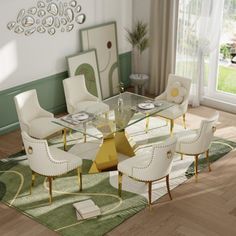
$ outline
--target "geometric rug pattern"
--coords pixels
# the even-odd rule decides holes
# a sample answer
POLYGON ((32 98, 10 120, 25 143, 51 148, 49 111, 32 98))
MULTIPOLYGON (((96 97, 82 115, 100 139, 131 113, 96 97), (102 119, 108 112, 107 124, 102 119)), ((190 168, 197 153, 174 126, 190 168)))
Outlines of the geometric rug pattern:
MULTIPOLYGON (((83 153, 88 158, 83 160, 83 191, 79 192, 76 172, 74 171, 57 178, 53 182, 53 202, 50 206, 48 203, 48 184, 44 177, 37 176, 32 195, 29 195, 29 189, 31 181, 31 173, 25 155, 20 153, 0 161, 0 200, 6 204, 16 209, 53 230, 63 235, 103 235, 111 230, 115 227, 147 206, 147 187, 144 183, 140 183, 124 176, 122 198, 117 195, 117 171, 113 171, 96 174, 86 174, 97 146, 99 145, 98 141, 88 137, 88 145, 92 143, 92 149, 87 148, 87 154, 83 153), (92 199, 101 209, 102 215, 97 218, 81 221, 77 221, 75 211, 72 204, 87 199, 92 199)), ((169 133, 169 127, 164 121, 150 117, 150 128, 148 134, 144 133, 145 121, 136 123, 136 124, 127 128, 127 133, 135 140, 138 145, 146 145, 166 139, 169 133)), ((177 154, 174 159, 173 167, 170 177, 170 187, 172 189, 181 184, 193 174, 193 158, 185 156, 182 162, 177 154)), ((236 143, 218 138, 214 138, 210 150, 210 157, 212 163, 225 155, 236 147, 236 143)), ((83 137, 77 133, 68 136, 68 142, 71 147, 69 151, 77 155, 81 155, 81 149, 79 148, 83 143, 83 137)), ((166 188, 164 180, 153 184, 152 197, 154 201, 166 194, 166 188)), ((51 145, 61 148, 62 146, 61 137, 51 140, 51 145)), ((176 135, 184 135, 183 127, 175 126, 175 131, 176 135)), ((202 156, 199 161, 200 170, 206 166, 205 158, 202 156)), ((120 160, 127 158, 119 154, 120 160)))

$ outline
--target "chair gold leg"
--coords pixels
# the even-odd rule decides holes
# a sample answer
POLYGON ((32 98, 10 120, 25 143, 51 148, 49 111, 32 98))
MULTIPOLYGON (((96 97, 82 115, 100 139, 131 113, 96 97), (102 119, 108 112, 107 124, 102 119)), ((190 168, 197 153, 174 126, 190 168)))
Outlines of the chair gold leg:
POLYGON ((170 121, 170 133, 171 137, 173 134, 174 124, 174 120, 172 118, 170 121))
POLYGON ((183 124, 185 130, 186 128, 186 114, 184 114, 183 117, 183 124))
POLYGON ((49 202, 51 205, 52 201, 52 177, 48 177, 49 187, 49 202))
POLYGON ((84 135, 83 133, 84 139, 84 143, 88 142, 87 141, 87 137, 86 132, 87 128, 86 127, 86 123, 84 123, 83 125, 84 131, 84 135))
POLYGON ((82 171, 81 167, 78 167, 77 170, 78 177, 79 191, 82 191, 82 171))
POLYGON ((198 155, 196 155, 195 158, 194 166, 195 174, 195 181, 198 182, 198 155))
POLYGON ((149 125, 150 118, 148 113, 148 115, 146 119, 145 133, 148 133, 149 125))
POLYGON ((66 141, 67 135, 67 130, 65 127, 63 130, 63 139, 64 147, 64 151, 67 151, 67 139, 66 141))
POLYGON ((22 152, 26 152, 25 151, 24 143, 22 141, 21 150, 22 152))
POLYGON ((210 161, 209 154, 209 148, 206 152, 206 157, 208 165, 208 169, 210 173, 211 171, 210 161))
POLYGON ((149 203, 148 201, 149 206, 149 210, 151 210, 152 200, 152 183, 150 180, 148 183, 148 195, 149 203))
POLYGON ((32 194, 32 190, 34 186, 35 180, 35 173, 36 172, 32 171, 32 177, 30 191, 30 196, 32 194))
POLYGON ((166 183, 168 194, 171 201, 172 199, 172 198, 169 185, 169 175, 167 175, 166 178, 166 183))
POLYGON ((181 160, 183 160, 183 154, 181 152, 180 156, 181 154, 181 160))
POLYGON ((122 179, 123 173, 119 171, 118 174, 118 193, 119 197, 121 197, 122 189, 122 179))

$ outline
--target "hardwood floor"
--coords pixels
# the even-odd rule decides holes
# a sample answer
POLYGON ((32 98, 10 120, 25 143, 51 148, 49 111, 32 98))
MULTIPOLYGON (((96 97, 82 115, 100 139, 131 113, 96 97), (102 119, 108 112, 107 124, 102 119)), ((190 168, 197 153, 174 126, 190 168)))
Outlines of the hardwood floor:
MULTIPOLYGON (((129 219, 109 233, 110 236, 117 235, 158 235, 197 236, 208 235, 206 236, 221 235, 230 236, 236 235, 236 228, 235 226, 236 220, 236 151, 233 151, 212 165, 212 172, 203 171, 199 175, 199 183, 195 183, 194 177, 172 191, 173 200, 169 201, 168 195, 163 197, 152 207, 152 211, 146 209, 129 219)), ((25 216, 15 210, 0 203, 0 235, 49 235, 56 235, 56 234, 40 224, 25 216)), ((217 127, 216 136, 232 140, 236 142, 236 115, 231 114, 224 112, 220 112, 220 119, 217 127)), ((21 140, 19 130, 6 135, 0 136, 0 158, 4 158, 20 150, 21 150, 21 140)), ((214 110, 206 107, 200 107, 194 109, 190 108, 186 117, 188 128, 198 128, 201 120, 213 114, 214 110)), ((181 124, 183 120, 179 119, 176 123, 181 124)))

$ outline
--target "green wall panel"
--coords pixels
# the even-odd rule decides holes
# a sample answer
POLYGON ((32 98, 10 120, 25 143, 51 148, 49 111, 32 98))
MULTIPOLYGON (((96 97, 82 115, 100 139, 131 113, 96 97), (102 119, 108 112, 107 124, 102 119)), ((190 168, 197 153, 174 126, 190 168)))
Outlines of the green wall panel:
POLYGON ((130 85, 130 81, 129 77, 132 73, 131 74, 132 70, 131 72, 132 69, 131 64, 132 66, 131 61, 132 57, 130 56, 132 55, 131 52, 127 52, 127 53, 122 54, 119 56, 119 60, 120 72, 121 80, 124 84, 126 88, 127 87, 130 85))
MULTIPOLYGON (((0 91, 0 135, 7 133, 16 129, 19 127, 14 101, 14 96, 25 91, 33 89, 37 90, 39 101, 41 106, 45 109, 56 114, 66 111, 65 97, 63 87, 62 80, 68 77, 68 71, 57 74, 41 79, 14 87, 6 90, 0 91)), ((131 73, 131 53, 130 52, 123 54, 119 55, 121 81, 125 84, 126 88, 129 84, 129 76, 131 73)))

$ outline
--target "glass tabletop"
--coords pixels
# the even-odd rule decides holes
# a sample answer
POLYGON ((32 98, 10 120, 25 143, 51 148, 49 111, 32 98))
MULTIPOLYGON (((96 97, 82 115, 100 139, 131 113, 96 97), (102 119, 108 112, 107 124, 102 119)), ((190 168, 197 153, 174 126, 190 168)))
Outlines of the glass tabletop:
POLYGON ((128 92, 125 92, 105 100, 103 102, 108 105, 110 109, 108 113, 102 113, 94 115, 85 111, 75 114, 67 115, 60 118, 56 119, 55 123, 67 128, 74 130, 86 135, 99 139, 108 138, 113 135, 117 132, 124 131, 127 127, 132 125, 150 116, 157 114, 162 111, 174 105, 175 104, 162 100, 156 101, 150 98, 132 93, 128 92))

